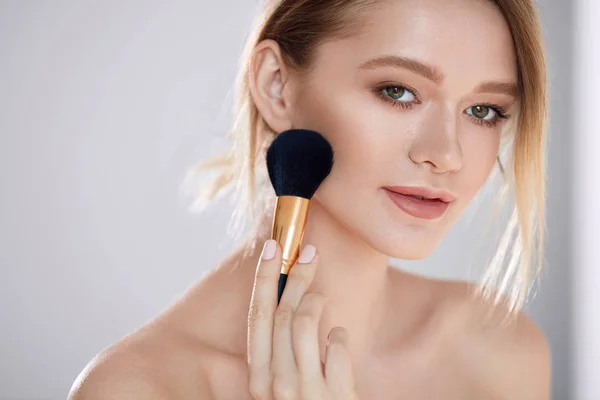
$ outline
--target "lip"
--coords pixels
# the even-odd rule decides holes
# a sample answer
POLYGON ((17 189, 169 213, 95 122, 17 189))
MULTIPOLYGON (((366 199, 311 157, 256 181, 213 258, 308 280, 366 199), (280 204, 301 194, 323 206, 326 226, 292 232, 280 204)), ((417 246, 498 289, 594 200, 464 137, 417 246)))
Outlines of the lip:
POLYGON ((394 186, 383 188, 386 193, 395 204, 399 208, 408 214, 418 218, 431 220, 441 218, 446 212, 451 201, 455 200, 455 197, 450 193, 442 191, 437 191, 422 187, 404 187, 394 186), (422 200, 412 196, 421 196, 427 198, 422 200))

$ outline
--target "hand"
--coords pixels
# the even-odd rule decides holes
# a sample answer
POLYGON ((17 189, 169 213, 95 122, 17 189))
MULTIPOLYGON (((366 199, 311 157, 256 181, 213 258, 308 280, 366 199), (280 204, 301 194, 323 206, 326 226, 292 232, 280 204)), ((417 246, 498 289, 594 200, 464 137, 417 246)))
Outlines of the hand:
POLYGON ((306 246, 289 274, 284 292, 279 305, 277 305, 278 282, 282 260, 280 245, 269 239, 265 244, 256 272, 248 321, 248 355, 250 392, 254 400, 353 400, 358 399, 354 389, 354 383, 349 353, 347 349, 346 332, 343 328, 334 327, 329 334, 325 363, 321 362, 319 353, 318 330, 319 322, 328 298, 317 292, 306 292, 313 279, 318 260, 314 246, 306 246))

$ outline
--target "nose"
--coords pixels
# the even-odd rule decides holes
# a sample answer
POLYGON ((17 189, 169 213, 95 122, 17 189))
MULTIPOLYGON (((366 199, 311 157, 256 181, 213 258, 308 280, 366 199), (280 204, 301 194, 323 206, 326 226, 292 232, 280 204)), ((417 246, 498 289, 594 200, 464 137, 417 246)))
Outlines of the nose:
POLYGON ((426 117, 426 121, 420 128, 411 144, 409 151, 409 157, 415 164, 422 165, 428 165, 432 171, 439 174, 458 171, 462 168, 463 160, 463 156, 458 133, 458 125, 456 117, 449 109, 442 113, 438 112, 431 113, 426 117))

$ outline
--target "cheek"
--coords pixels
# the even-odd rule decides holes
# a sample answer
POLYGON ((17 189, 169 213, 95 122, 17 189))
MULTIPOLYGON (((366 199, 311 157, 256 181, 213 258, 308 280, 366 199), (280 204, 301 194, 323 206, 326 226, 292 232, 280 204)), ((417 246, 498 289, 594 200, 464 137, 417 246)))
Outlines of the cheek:
POLYGON ((344 96, 333 96, 313 90, 310 98, 304 99, 302 103, 302 117, 297 119, 302 126, 317 130, 324 135, 331 144, 335 153, 335 161, 333 170, 326 182, 339 183, 340 188, 345 187, 343 191, 352 190, 376 189, 385 167, 382 157, 397 145, 389 135, 382 134, 385 130, 385 120, 377 112, 377 104, 365 100, 365 94, 351 94, 344 96))
POLYGON ((323 185, 319 193, 327 204, 336 204, 345 203, 343 207, 344 211, 338 210, 347 217, 338 216, 344 219, 360 211, 363 204, 368 204, 370 198, 381 184, 381 162, 377 160, 377 156, 380 152, 382 143, 378 141, 373 133, 376 131, 367 120, 361 117, 359 112, 345 118, 331 118, 328 133, 335 152, 334 160, 334 166, 330 175, 323 185))
POLYGON ((397 140, 400 135, 389 135, 389 119, 381 115, 380 107, 377 103, 369 100, 369 94, 344 91, 331 91, 327 93, 312 91, 311 98, 304 101, 302 124, 323 134, 330 142, 334 150, 334 165, 331 173, 319 188, 314 198, 342 225, 350 231, 359 232, 361 237, 373 239, 378 236, 378 225, 371 221, 381 221, 378 208, 379 200, 379 188, 385 184, 387 175, 394 171, 389 162, 390 155, 398 145, 397 140), (346 96, 334 96, 330 93, 344 93, 346 96))
POLYGON ((498 153, 500 140, 500 132, 478 128, 468 132, 462 145, 464 161, 459 181, 461 194, 465 199, 470 201, 483 186, 495 165, 498 153))

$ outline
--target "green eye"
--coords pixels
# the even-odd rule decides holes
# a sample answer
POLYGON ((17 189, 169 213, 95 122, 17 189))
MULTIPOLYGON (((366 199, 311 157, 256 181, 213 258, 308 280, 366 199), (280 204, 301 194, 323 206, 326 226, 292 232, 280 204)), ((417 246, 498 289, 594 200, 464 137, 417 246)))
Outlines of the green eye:
POLYGON ((477 106, 471 107, 472 112, 468 113, 470 114, 477 118, 482 119, 493 119, 494 117, 495 111, 491 108, 487 106, 479 105, 477 106), (490 116, 491 113, 491 118, 485 118, 489 116, 490 116))
POLYGON ((415 99, 414 95, 407 89, 400 86, 389 86, 382 89, 382 91, 386 96, 395 101, 408 102, 414 101, 415 99), (402 98, 407 96, 408 94, 408 98, 401 100, 402 98))
POLYGON ((400 98, 401 98, 405 91, 405 89, 398 87, 391 87, 385 89, 387 95, 396 100, 398 100, 400 98))
POLYGON ((476 123, 480 125, 484 125, 491 128, 495 126, 503 119, 507 119, 511 116, 506 113, 502 107, 498 105, 488 104, 481 104, 469 108, 464 112, 470 116, 470 118, 476 123))

